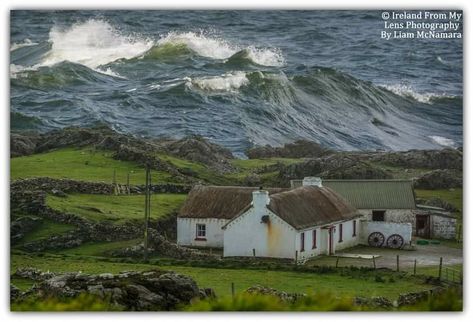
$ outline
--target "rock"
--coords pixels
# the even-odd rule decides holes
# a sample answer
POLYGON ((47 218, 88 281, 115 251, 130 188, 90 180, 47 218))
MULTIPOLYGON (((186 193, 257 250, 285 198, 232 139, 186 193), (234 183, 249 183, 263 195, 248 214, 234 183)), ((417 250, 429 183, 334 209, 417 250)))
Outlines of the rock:
POLYGON ((416 199, 416 202, 423 205, 435 207, 442 208, 448 211, 455 212, 459 210, 453 205, 437 197, 432 197, 428 199, 416 199))
POLYGON ((245 293, 251 294, 262 295, 269 295, 277 297, 282 301, 287 302, 293 303, 298 299, 306 296, 306 294, 302 294, 288 293, 274 289, 272 288, 259 285, 255 285, 245 290, 245 293))
POLYGON ((200 136, 195 135, 175 141, 171 141, 163 145, 164 150, 169 154, 192 161, 202 163, 220 171, 221 172, 227 172, 235 170, 229 161, 229 160, 234 158, 230 150, 216 144, 210 142, 200 136))
POLYGON ((163 310, 173 310, 180 306, 189 304, 195 298, 205 298, 215 293, 211 290, 200 290, 193 278, 172 272, 154 270, 145 272, 125 272, 118 274, 112 274, 106 273, 98 275, 94 275, 71 273, 56 275, 42 281, 31 292, 40 298, 61 297, 75 297, 84 292, 112 302, 127 310, 140 311, 163 310))
POLYGON ((446 148, 441 150, 415 150, 396 152, 390 152, 374 153, 369 156, 370 160, 382 163, 387 165, 408 168, 418 168, 441 169, 451 169, 462 170, 463 162, 463 152, 457 149, 446 148))
POLYGON ((51 192, 54 196, 60 197, 64 198, 67 197, 67 194, 62 191, 58 189, 52 189, 51 192))
POLYGON ((33 230, 41 224, 43 220, 41 218, 30 216, 25 216, 17 219, 11 222, 10 229, 11 242, 14 244, 21 240, 24 236, 24 235, 33 230))
POLYGON ((448 169, 437 169, 429 172, 414 180, 414 187, 420 189, 446 189, 453 188, 462 187, 463 183, 462 173, 458 170, 448 169))
POLYGON ((392 178, 392 175, 382 169, 360 159, 360 157, 354 154, 340 153, 314 159, 307 159, 302 162, 289 165, 281 168, 279 175, 282 182, 286 184, 292 179, 301 179, 310 176, 318 176, 323 178, 338 179, 388 179, 392 178))
POLYGON ((393 302, 386 298, 381 296, 378 296, 369 298, 359 297, 354 297, 353 301, 354 305, 361 306, 365 306, 377 308, 390 309, 394 306, 393 302))
POLYGON ((261 185, 262 180, 260 176, 258 174, 252 173, 248 175, 243 179, 243 185, 253 187, 261 185))
POLYGON ((15 285, 11 284, 10 285, 10 299, 11 301, 15 301, 17 299, 22 296, 23 292, 18 288, 15 285))
POLYGON ((328 149, 323 147, 319 144, 315 142, 304 140, 298 140, 294 142, 286 144, 282 147, 273 147, 269 146, 257 147, 252 148, 246 151, 246 155, 251 159, 272 158, 276 157, 289 158, 315 158, 332 153, 332 151, 328 149))
POLYGON ((36 144, 35 139, 32 138, 27 136, 14 133, 11 133, 10 138, 10 155, 11 157, 15 157, 33 154, 35 152, 36 144))

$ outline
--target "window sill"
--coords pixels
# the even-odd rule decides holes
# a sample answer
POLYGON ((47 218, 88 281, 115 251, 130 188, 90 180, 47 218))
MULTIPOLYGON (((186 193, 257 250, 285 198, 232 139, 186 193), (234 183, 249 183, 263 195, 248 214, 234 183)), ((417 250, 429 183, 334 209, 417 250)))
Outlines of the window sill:
POLYGON ((207 239, 206 238, 198 237, 194 239, 196 240, 194 241, 207 241, 207 239))

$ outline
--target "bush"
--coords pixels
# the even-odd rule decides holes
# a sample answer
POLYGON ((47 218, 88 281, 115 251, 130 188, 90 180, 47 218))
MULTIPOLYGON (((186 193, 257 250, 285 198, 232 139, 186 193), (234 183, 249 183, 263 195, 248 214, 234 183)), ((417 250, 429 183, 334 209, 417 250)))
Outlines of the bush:
POLYGON ((118 310, 118 308, 112 306, 105 301, 95 296, 88 294, 82 294, 74 298, 62 299, 51 297, 46 299, 42 299, 35 297, 30 297, 21 301, 11 303, 11 310, 14 311, 105 311, 118 310))

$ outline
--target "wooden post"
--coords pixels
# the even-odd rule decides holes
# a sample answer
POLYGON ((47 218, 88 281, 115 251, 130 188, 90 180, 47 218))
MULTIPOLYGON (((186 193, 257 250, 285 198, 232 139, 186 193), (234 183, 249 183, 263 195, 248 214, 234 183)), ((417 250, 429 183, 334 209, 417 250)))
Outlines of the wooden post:
POLYGON ((373 254, 372 258, 373 264, 373 268, 376 269, 375 257, 373 254))
POLYGON ((127 192, 129 196, 130 194, 130 174, 128 171, 127 176, 127 192))
POLYGON ((144 260, 147 261, 148 259, 148 234, 150 211, 150 197, 151 199, 150 191, 151 179, 149 166, 147 165, 146 169, 145 182, 146 180, 145 189, 145 219, 144 240, 144 260))
POLYGON ((414 265, 414 277, 416 274, 416 266, 417 262, 415 258, 414 265))
POLYGON ((253 255, 254 258, 256 255, 255 248, 252 249, 253 255))
POLYGON ((117 194, 116 191, 116 169, 114 169, 113 172, 112 183, 113 189, 112 194, 117 194))
POLYGON ((298 252, 296 249, 295 254, 295 265, 297 265, 298 257, 298 252))
POLYGON ((396 263, 397 267, 396 265, 396 271, 399 272, 399 255, 397 255, 396 257, 396 261, 397 265, 396 263))
POLYGON ((440 257, 439 267, 439 271, 438 278, 441 279, 442 271, 442 265, 443 259, 444 258, 440 257))
POLYGON ((336 263, 336 268, 338 268, 339 260, 339 256, 337 256, 336 263))
POLYGON ((232 298, 236 297, 235 296, 235 291, 234 282, 231 283, 231 288, 232 298))

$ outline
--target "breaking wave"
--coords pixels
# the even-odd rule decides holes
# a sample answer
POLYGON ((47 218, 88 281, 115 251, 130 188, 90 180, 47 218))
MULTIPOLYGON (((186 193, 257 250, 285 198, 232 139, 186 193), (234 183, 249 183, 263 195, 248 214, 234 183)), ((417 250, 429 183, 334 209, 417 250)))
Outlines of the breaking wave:
POLYGON ((234 72, 225 74, 220 76, 197 78, 194 79, 188 78, 186 85, 189 87, 197 87, 203 90, 210 91, 225 91, 229 92, 234 91, 245 85, 249 84, 249 80, 246 76, 245 72, 237 71, 239 72, 234 72))
POLYGON ((411 98, 421 103, 430 104, 436 99, 441 98, 452 98, 454 97, 445 94, 425 93, 420 93, 414 90, 411 86, 407 85, 397 84, 392 85, 382 85, 380 86, 396 94, 407 98, 411 98))
POLYGON ((38 43, 34 42, 33 42, 28 38, 26 38, 23 42, 19 43, 13 43, 10 48, 10 51, 14 51, 21 48, 26 47, 38 45, 38 43))

